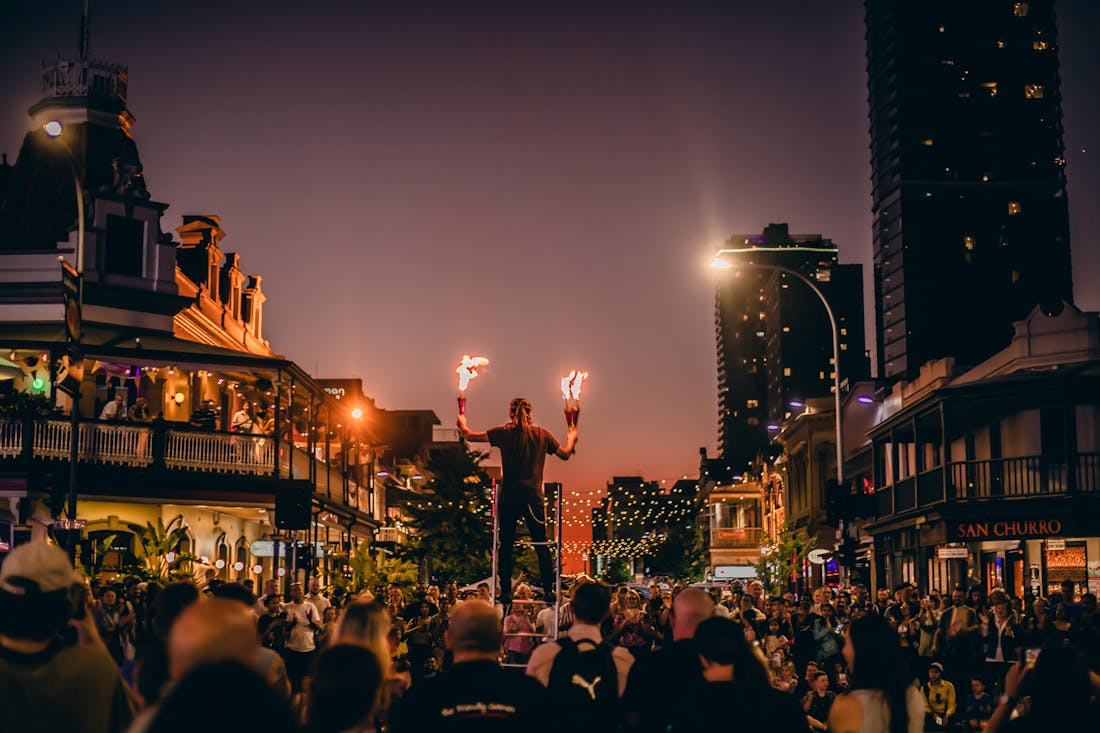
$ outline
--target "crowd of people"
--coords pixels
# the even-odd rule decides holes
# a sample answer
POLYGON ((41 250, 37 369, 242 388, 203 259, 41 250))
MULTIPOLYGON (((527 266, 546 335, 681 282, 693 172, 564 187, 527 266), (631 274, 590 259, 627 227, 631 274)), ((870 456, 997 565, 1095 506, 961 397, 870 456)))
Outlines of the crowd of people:
POLYGON ((556 606, 541 602, 521 581, 508 605, 492 604, 488 585, 463 593, 452 583, 405 592, 395 587, 354 592, 323 588, 317 577, 283 590, 271 580, 257 597, 249 583, 209 581, 91 586, 76 576, 64 551, 42 542, 13 549, 0 569, 0 730, 105 733, 251 729, 310 733, 527 730, 696 732, 732 715, 739 725, 766 730, 913 733, 930 730, 1020 731, 1055 722, 1077 731, 1094 719, 1100 622, 1092 594, 1075 597, 1071 586, 1049 598, 1012 599, 1002 590, 960 589, 919 599, 910 585, 871 597, 861 588, 769 597, 760 582, 706 590, 684 585, 616 588, 581 578, 556 606))

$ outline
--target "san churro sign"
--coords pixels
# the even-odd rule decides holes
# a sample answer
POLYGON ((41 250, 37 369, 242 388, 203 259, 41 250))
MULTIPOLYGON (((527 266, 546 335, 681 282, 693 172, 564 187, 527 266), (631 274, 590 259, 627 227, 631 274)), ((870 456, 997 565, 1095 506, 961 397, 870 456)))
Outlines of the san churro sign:
POLYGON ((1043 538, 1065 534, 1066 530, 1062 519, 1052 518, 1050 519, 1012 519, 988 521, 958 522, 952 525, 956 539, 964 540, 1043 538))

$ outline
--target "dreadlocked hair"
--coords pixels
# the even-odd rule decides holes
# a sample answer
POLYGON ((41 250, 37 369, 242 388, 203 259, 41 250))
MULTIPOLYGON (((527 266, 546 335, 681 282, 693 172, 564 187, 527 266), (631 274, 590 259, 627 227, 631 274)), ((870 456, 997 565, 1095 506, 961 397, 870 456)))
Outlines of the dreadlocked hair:
POLYGON ((532 422, 532 405, 526 398, 516 397, 511 401, 509 409, 510 422, 508 427, 522 435, 522 439, 517 441, 517 446, 521 462, 526 463, 530 461, 538 449, 538 441, 537 432, 532 422))

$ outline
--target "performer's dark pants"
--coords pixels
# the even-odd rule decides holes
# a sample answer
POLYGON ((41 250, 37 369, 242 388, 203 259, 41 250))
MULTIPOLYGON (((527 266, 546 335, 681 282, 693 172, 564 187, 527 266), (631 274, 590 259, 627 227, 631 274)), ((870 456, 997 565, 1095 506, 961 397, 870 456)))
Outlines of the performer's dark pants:
POLYGON ((500 600, 506 603, 511 601, 511 580, 513 564, 513 556, 517 521, 522 518, 525 522, 532 540, 537 543, 545 543, 535 545, 543 588, 549 595, 555 588, 555 579, 550 552, 546 544, 547 538, 543 500, 535 489, 523 486, 513 487, 504 487, 500 490, 498 506, 499 520, 498 575, 500 585, 500 600))

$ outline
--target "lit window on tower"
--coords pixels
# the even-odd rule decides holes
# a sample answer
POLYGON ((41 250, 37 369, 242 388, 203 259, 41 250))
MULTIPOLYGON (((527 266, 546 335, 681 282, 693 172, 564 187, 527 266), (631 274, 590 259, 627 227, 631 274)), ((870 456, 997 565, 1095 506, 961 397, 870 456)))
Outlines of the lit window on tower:
POLYGON ((1009 201, 1008 204, 1008 215, 1018 215, 1021 211, 1021 206, 1020 202, 1016 201, 1009 201))
POLYGON ((1029 12, 1029 3, 1025 2, 1015 2, 1013 9, 1014 16, 1019 17, 1024 17, 1028 16, 1029 12))
POLYGON ((1025 99, 1042 99, 1044 96, 1044 86, 1039 84, 1028 84, 1024 86, 1025 99))
POLYGON ((987 82, 982 84, 986 91, 990 97, 996 97, 998 91, 996 82, 987 82))
POLYGON ((1049 43, 1044 40, 1034 40, 1032 46, 1033 50, 1039 51, 1048 50, 1049 48, 1049 43))
POLYGON ((975 248, 975 238, 972 236, 964 236, 964 245, 966 250, 971 251, 975 248))

